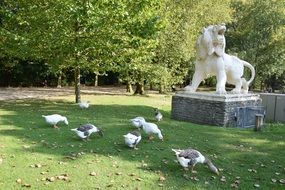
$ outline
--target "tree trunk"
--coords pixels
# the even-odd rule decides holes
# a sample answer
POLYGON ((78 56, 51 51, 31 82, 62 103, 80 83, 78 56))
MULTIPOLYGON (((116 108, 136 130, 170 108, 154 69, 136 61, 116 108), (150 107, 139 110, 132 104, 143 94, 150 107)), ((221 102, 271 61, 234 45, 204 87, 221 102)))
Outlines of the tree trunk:
POLYGON ((58 77, 57 88, 61 88, 62 87, 61 83, 62 85, 62 71, 59 71, 58 77))
POLYGON ((164 85, 160 84, 159 87, 159 94, 161 94, 165 93, 165 89, 164 85))
POLYGON ((136 83, 136 89, 134 94, 138 94, 143 95, 145 93, 144 89, 144 85, 139 83, 136 83))
POLYGON ((75 68, 75 102, 78 103, 81 101, 80 88, 80 68, 79 66, 75 68))
POLYGON ((128 81, 127 80, 126 90, 127 92, 132 93, 133 93, 132 84, 128 81))
MULTIPOLYGON (((75 69, 75 73, 74 71, 75 77, 75 101, 76 103, 80 103, 81 102, 80 89, 80 68, 78 64, 79 64, 79 52, 76 51, 74 55, 75 57, 75 65, 76 63, 75 69)), ((79 39, 79 25, 80 25, 78 20, 76 18, 74 32, 75 32, 75 36, 74 41, 75 39, 75 44, 78 45, 79 39)))
POLYGON ((95 73, 95 77, 94 86, 97 87, 98 85, 98 74, 95 73))

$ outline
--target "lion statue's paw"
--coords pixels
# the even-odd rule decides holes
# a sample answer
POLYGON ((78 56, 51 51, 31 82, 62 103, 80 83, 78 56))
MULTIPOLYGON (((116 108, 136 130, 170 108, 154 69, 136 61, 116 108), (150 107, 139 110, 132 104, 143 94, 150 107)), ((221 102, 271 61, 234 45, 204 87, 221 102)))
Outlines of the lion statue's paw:
POLYGON ((226 90, 224 89, 217 89, 216 92, 216 94, 222 95, 227 94, 226 90))
POLYGON ((233 94, 240 94, 241 92, 241 90, 239 89, 234 88, 231 92, 233 94))
POLYGON ((183 89, 188 92, 195 92, 197 90, 190 85, 187 86, 183 89))

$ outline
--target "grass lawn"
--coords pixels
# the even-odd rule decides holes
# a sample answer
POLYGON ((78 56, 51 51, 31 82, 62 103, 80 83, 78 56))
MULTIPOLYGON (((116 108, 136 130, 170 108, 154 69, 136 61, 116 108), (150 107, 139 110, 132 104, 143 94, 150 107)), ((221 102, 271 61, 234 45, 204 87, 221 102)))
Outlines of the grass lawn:
POLYGON ((285 178, 285 124, 269 124, 260 132, 255 132, 251 129, 223 128, 199 125, 177 121, 170 119, 171 101, 171 96, 153 95, 141 97, 135 96, 85 95, 81 99, 91 101, 90 109, 82 110, 73 102, 74 96, 69 96, 44 100, 30 100, 4 101, 0 102, 0 189, 4 190, 25 188, 34 189, 159 189, 232 189, 232 185, 237 185, 241 189, 252 189, 259 185, 259 189, 285 189, 279 180, 285 178), (164 116, 163 120, 158 124, 165 138, 162 143, 157 137, 151 142, 147 140, 147 136, 143 134, 142 140, 138 146, 139 150, 132 150, 124 145, 123 134, 133 130, 128 120, 136 116, 143 116, 148 121, 154 122, 154 107, 160 108, 164 116), (196 148, 209 157, 220 170, 220 176, 214 176, 206 166, 196 165, 197 174, 192 174, 183 170, 174 160, 177 160, 170 148, 186 148, 188 147, 196 148), (104 129, 104 137, 94 134, 89 142, 82 141, 70 129, 89 122, 104 129), (41 116, 54 113, 65 115, 69 121, 69 126, 59 123, 60 129, 55 129, 47 125, 41 116))

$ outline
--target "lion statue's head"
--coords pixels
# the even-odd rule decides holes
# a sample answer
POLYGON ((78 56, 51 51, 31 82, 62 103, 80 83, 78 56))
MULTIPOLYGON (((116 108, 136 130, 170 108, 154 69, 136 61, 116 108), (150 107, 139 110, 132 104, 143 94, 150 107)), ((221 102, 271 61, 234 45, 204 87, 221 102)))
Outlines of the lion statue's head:
POLYGON ((224 34, 226 30, 226 28, 225 24, 220 24, 218 25, 211 25, 205 28, 203 28, 202 33, 198 38, 196 44, 197 55, 199 59, 204 59, 208 56, 215 54, 218 56, 222 56, 225 52, 225 47, 226 43, 224 34))

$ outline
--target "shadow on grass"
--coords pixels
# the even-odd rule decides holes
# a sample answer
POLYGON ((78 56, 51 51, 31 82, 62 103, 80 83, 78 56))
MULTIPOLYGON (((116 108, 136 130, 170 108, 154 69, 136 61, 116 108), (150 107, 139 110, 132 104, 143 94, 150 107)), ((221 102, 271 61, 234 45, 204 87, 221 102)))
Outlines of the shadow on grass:
MULTIPOLYGON (((202 126, 189 123, 170 120, 170 112, 162 112, 164 119, 158 124, 165 138, 165 142, 161 142, 158 138, 152 141, 147 141, 147 136, 143 133, 143 138, 141 142, 138 146, 139 150, 134 150, 130 149, 123 144, 123 135, 133 130, 128 120, 137 116, 141 116, 145 117, 147 121, 154 122, 154 114, 153 107, 149 106, 119 105, 91 105, 89 109, 82 110, 75 104, 69 102, 61 101, 56 102, 43 100, 26 100, 24 101, 13 101, 1 102, 0 110, 1 116, 1 123, 0 136, 8 136, 20 139, 23 144, 29 144, 30 148, 24 149, 18 146, 18 151, 27 151, 57 156, 59 160, 63 160, 67 162, 74 162, 73 158, 79 160, 78 153, 93 154, 116 157, 132 162, 141 163, 137 168, 150 172, 161 173, 168 178, 167 183, 175 187, 185 188, 190 184, 202 188, 210 188, 203 182, 212 180, 212 175, 206 167, 200 165, 195 168, 199 171, 199 177, 202 182, 197 182, 185 179, 185 173, 178 164, 174 162, 175 158, 170 148, 182 148, 192 147, 196 148, 207 155, 218 167, 223 169, 222 173, 228 177, 234 175, 239 176, 244 175, 248 168, 258 167, 255 163, 263 163, 267 165, 273 160, 284 163, 282 159, 285 155, 280 156, 280 152, 284 150, 284 136, 278 132, 266 130, 260 133, 256 133, 251 130, 243 130, 231 128, 221 128, 206 126, 202 126), (84 123, 91 123, 103 129, 105 134, 103 138, 96 134, 92 135, 90 142, 85 142, 79 139, 70 129, 75 128, 84 123), (59 123, 60 129, 54 129, 45 123, 41 115, 53 114, 54 113, 65 115, 69 121, 69 126, 59 123)), ((212 182, 217 185, 222 182, 217 180, 212 182)), ((187 176, 192 176, 188 172, 187 176)), ((264 180, 261 176, 260 180, 264 180)), ((230 180, 228 184, 230 187, 230 180)))

